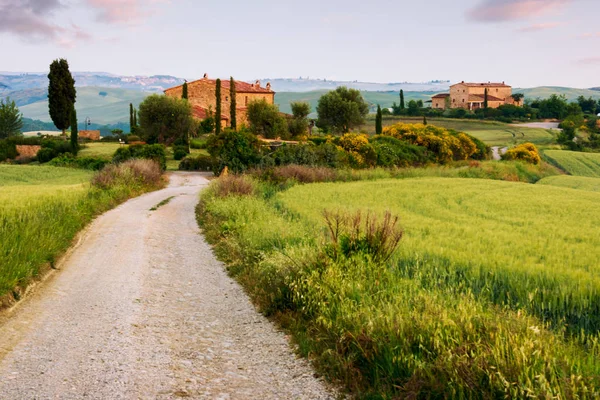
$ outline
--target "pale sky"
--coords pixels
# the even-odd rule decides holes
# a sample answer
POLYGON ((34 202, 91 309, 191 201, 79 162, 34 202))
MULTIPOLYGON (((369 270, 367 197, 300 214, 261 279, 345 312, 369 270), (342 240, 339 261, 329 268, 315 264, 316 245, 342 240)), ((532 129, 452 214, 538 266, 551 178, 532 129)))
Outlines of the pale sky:
POLYGON ((68 60, 72 71, 100 71, 123 75, 172 75, 189 79, 201 78, 203 74, 249 80, 257 78, 304 77, 377 82, 422 82, 437 79, 456 81, 504 81, 516 87, 553 86, 589 87, 600 86, 600 9, 598 0, 373 0, 305 0, 299 1, 277 0, 212 1, 192 0, 0 0, 0 71, 46 71, 51 60, 62 57, 68 60))

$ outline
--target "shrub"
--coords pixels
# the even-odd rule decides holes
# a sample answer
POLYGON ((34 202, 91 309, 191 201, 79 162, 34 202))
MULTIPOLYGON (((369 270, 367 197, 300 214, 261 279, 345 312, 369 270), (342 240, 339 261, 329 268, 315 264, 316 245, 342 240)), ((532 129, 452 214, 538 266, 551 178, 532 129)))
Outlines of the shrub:
POLYGON ((327 210, 323 213, 328 230, 329 245, 325 247, 325 252, 336 261, 341 257, 349 258, 355 254, 364 254, 369 256, 371 260, 382 263, 386 262, 393 254, 403 236, 403 231, 398 225, 399 218, 386 211, 381 222, 375 214, 368 212, 364 214, 360 210, 350 214, 342 212, 331 212, 327 210))
POLYGON ((113 157, 113 163, 121 163, 134 158, 141 159, 147 159, 156 161, 159 164, 163 171, 166 170, 166 151, 164 146, 160 144, 145 145, 137 144, 135 145, 131 145, 127 147, 120 147, 115 153, 113 157))
POLYGON ((132 134, 130 134, 126 136, 128 144, 129 143, 136 142, 140 142, 142 140, 140 136, 132 134))
POLYGON ((155 187, 159 186, 161 182, 162 172, 160 164, 156 161, 147 159, 143 160, 130 160, 117 164, 110 164, 95 174, 91 181, 92 185, 101 189, 109 189, 120 185, 124 185, 129 187, 142 186, 146 186, 155 187))
POLYGON ((74 168, 90 170, 98 171, 105 167, 108 163, 110 162, 103 158, 87 157, 74 157, 71 153, 66 153, 52 159, 49 164, 53 166, 74 168))
POLYGON ((8 159, 14 159, 18 156, 18 152, 17 152, 15 143, 13 141, 9 140, 0 140, 0 162, 4 161, 8 159))
POLYGON ((537 148, 534 144, 530 143, 524 143, 508 150, 502 157, 503 160, 520 160, 529 163, 537 165, 542 161, 537 148))
POLYGON ((322 167, 311 167, 292 164, 269 169, 253 171, 253 175, 264 181, 279 184, 291 181, 302 183, 331 182, 335 181, 337 177, 336 171, 334 169, 322 167))
POLYGON ((48 147, 42 147, 38 152, 36 157, 39 162, 41 163, 45 163, 50 161, 57 156, 57 152, 53 149, 48 147))
POLYGON ((318 155, 315 146, 307 144, 291 145, 284 144, 276 150, 271 156, 273 158, 275 165, 285 165, 289 164, 308 165, 314 165, 318 164, 318 155))
POLYGON ((210 154, 216 161, 214 167, 216 171, 221 171, 226 165, 233 173, 239 173, 256 166, 260 164, 261 160, 261 141, 254 135, 242 129, 238 132, 227 129, 218 135, 212 135, 208 140, 208 150, 210 154))
POLYGON ((173 151, 174 159, 177 160, 181 160, 189 154, 188 147, 179 145, 173 147, 173 151))
POLYGON ((256 184, 250 177, 242 175, 224 175, 214 182, 211 186, 214 194, 219 197, 238 196, 245 196, 254 194, 257 190, 256 184))
POLYGON ((377 155, 374 148, 370 145, 367 134, 363 134, 345 133, 339 140, 340 147, 348 153, 350 164, 353 167, 359 168, 366 167, 375 166, 377 161, 377 155))
POLYGON ((190 147, 193 149, 206 149, 207 147, 207 140, 199 139, 192 139, 190 142, 190 147))
POLYGON ((205 155, 200 155, 196 157, 187 157, 182 160, 179 165, 178 169, 186 171, 210 171, 214 170, 215 161, 212 157, 205 155))

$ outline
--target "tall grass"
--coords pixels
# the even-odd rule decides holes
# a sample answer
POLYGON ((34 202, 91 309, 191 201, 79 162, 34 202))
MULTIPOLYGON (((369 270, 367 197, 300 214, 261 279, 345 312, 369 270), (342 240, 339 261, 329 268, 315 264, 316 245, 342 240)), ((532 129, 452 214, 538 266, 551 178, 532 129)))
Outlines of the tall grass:
MULTIPOLYGON (((142 177, 134 172, 136 166, 132 165, 119 167, 130 170, 125 175, 136 176, 136 180, 116 181, 101 187, 90 185, 91 173, 66 168, 22 166, 0 166, 0 257, 0 296, 13 292, 18 298, 18 287, 23 288, 40 274, 45 266, 54 264, 56 258, 69 247, 74 236, 96 215, 111 208, 130 197, 160 186, 160 171, 157 180, 149 177, 142 177)), ((138 173, 146 167, 137 168, 138 173)))
POLYGON ((272 315, 293 333, 302 354, 310 358, 332 379, 338 379, 360 398, 593 398, 600 395, 600 345, 597 336, 583 320, 600 315, 595 305, 597 292, 598 237, 590 234, 599 222, 596 217, 572 212, 587 209, 598 202, 598 194, 585 192, 577 199, 562 189, 517 183, 456 179, 420 178, 295 186, 267 201, 254 195, 218 197, 211 190, 204 192, 199 211, 200 220, 219 256, 229 264, 231 273, 244 285, 262 310, 272 315), (331 214, 326 221, 322 214, 324 209, 339 210, 332 215, 350 215, 360 209, 382 217, 389 208, 405 230, 397 252, 390 260, 374 258, 370 251, 355 250, 372 246, 344 246, 331 214), (568 328, 552 316, 566 315, 577 309, 583 332, 566 334, 568 328), (329 251, 332 237, 338 238, 336 248, 351 248, 352 252, 329 251), (543 321, 554 320, 552 327, 543 321))
POLYGON ((596 178, 588 177, 576 176, 561 175, 557 176, 553 176, 547 177, 537 182, 537 184, 544 185, 548 185, 567 188, 591 191, 600 192, 600 178, 596 178))

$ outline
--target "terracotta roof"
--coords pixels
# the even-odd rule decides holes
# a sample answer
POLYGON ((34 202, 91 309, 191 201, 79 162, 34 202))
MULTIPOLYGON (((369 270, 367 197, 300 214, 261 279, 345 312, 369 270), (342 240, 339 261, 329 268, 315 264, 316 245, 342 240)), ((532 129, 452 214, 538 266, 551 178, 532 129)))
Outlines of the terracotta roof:
MULTIPOLYGON (((198 106, 193 106, 192 109, 192 114, 194 118, 201 119, 206 119, 208 115, 208 110, 202 107, 198 106)), ((221 116, 221 120, 228 120, 230 119, 226 116, 222 114, 221 116)))
POLYGON ((491 82, 485 83, 474 83, 464 82, 464 81, 450 86, 463 85, 464 85, 468 87, 512 87, 510 86, 505 84, 504 82, 500 83, 495 83, 491 82))
MULTIPOLYGON (((478 95, 474 94, 476 95, 469 95, 468 102, 484 102, 484 95, 478 95)), ((488 101, 504 102, 506 100, 498 98, 488 94, 488 101)))
POLYGON ((450 97, 450 94, 448 93, 441 93, 443 94, 438 94, 433 96, 432 98, 434 99, 439 98, 445 98, 450 97))
MULTIPOLYGON (((276 93, 268 88, 261 87, 260 83, 256 83, 252 84, 246 82, 240 81, 235 81, 235 88, 237 93, 276 93)), ((225 79, 221 81, 221 86, 222 90, 230 90, 230 79, 225 79)), ((212 84, 216 85, 216 79, 204 78, 187 83, 190 85, 197 82, 204 81, 208 82, 212 84)), ((180 85, 165 90, 165 92, 178 88, 182 87, 184 85, 180 85)))

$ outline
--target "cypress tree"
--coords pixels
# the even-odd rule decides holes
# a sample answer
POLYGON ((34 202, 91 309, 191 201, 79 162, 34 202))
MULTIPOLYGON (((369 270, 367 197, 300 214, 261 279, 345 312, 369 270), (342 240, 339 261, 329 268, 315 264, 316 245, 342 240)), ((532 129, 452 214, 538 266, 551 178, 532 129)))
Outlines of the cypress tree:
POLYGON ((376 134, 380 135, 381 133, 382 135, 382 113, 380 105, 377 106, 376 123, 376 134))
POLYGON ((75 107, 73 107, 71 113, 70 117, 71 137, 70 136, 71 151, 73 155, 77 155, 79 147, 78 142, 78 127, 77 116, 75 107))
POLYGON ((405 103, 403 90, 401 88, 400 93, 400 109, 403 110, 405 109, 405 103))
POLYGON ((216 101, 215 122, 215 133, 218 134, 221 132, 221 80, 217 78, 216 83, 216 89, 215 93, 216 97, 216 101))
POLYGON ((130 103, 129 111, 130 113, 130 132, 132 135, 135 131, 135 124, 134 113, 134 109, 132 103, 130 103))
POLYGON ((488 89, 486 88, 484 92, 484 101, 483 105, 484 109, 487 109, 488 107, 488 89))
POLYGON ((429 124, 428 123, 425 115, 423 118, 423 124, 425 125, 429 124))
POLYGON ((134 107, 133 112, 133 127, 135 132, 137 132, 138 125, 137 122, 137 111, 134 107))
POLYGON ((236 114, 236 109, 237 105, 236 100, 236 93, 235 82, 233 78, 232 76, 230 79, 230 110, 231 128, 235 131, 237 127, 236 114))
POLYGON ((69 70, 68 61, 63 59, 53 61, 50 65, 48 93, 49 114, 53 122, 58 129, 62 130, 64 136, 66 134, 66 130, 70 125, 71 113, 74 107, 76 97, 75 82, 69 70))
POLYGON ((182 99, 188 99, 188 85, 186 80, 183 85, 182 94, 182 99))

